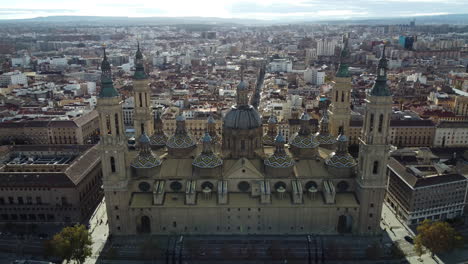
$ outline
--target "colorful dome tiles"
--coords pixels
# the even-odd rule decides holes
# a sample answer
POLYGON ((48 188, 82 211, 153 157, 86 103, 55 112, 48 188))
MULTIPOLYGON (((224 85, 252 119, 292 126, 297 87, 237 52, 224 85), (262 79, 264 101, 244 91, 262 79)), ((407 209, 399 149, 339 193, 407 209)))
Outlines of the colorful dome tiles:
POLYGON ((138 169, 143 168, 153 168, 158 166, 162 163, 160 159, 153 155, 152 152, 146 153, 142 153, 140 152, 136 158, 131 162, 131 166, 138 169))
POLYGON ((297 133, 293 136, 293 137, 290 142, 290 145, 299 148, 314 148, 318 147, 320 143, 317 140, 313 135, 301 135, 297 133))
POLYGON ((329 158, 326 159, 325 163, 329 166, 337 168, 351 168, 357 165, 357 164, 354 158, 348 153, 341 155, 340 155, 336 153, 332 153, 329 158))
POLYGON ((199 168, 214 168, 222 165, 223 164, 223 160, 215 154, 213 153, 202 153, 199 155, 193 160, 192 165, 199 168))
POLYGON ((329 134, 321 135, 323 134, 317 134, 316 139, 319 143, 321 145, 328 145, 335 144, 336 142, 336 140, 329 134))
POLYGON ((187 134, 175 134, 167 140, 166 146, 170 148, 179 149, 188 148, 192 147, 196 145, 196 142, 187 134))
POLYGON ((150 145, 153 146, 162 146, 166 145, 168 138, 164 133, 159 133, 157 134, 153 134, 150 138, 150 145))
POLYGON ((290 156, 286 155, 277 155, 276 153, 264 160, 264 164, 267 166, 275 168, 289 168, 293 166, 294 166, 295 162, 294 161, 290 156))

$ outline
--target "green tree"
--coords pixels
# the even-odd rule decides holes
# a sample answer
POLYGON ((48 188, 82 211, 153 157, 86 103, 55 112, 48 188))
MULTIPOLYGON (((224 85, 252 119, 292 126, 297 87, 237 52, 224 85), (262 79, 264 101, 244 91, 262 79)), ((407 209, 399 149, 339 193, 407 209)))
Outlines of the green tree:
POLYGON ((92 247, 92 241, 91 236, 88 231, 84 225, 76 225, 72 227, 65 227, 61 232, 56 234, 50 242, 50 246, 54 256, 56 256, 66 260, 66 264, 72 259, 80 264, 84 262, 86 258, 91 256, 92 252, 91 245, 92 247))
POLYGON ((418 254, 421 255, 424 253, 424 248, 427 248, 431 253, 431 255, 436 254, 442 253, 450 251, 455 248, 463 245, 463 237, 458 234, 453 227, 452 227, 446 222, 439 221, 433 222, 427 219, 426 218, 417 228, 418 236, 417 234, 415 241, 415 249, 418 254))

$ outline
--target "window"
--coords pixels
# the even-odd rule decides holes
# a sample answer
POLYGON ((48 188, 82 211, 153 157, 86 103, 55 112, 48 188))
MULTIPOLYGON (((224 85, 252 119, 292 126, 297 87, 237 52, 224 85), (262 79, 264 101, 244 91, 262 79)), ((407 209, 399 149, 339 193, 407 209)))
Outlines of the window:
POLYGON ((23 197, 19 197, 17 198, 18 200, 18 204, 24 204, 24 202, 23 197))
POLYGON ((5 199, 2 197, 0 197, 0 203, 1 205, 5 204, 5 199))
POLYGON ((116 172, 115 161, 114 157, 110 157, 110 160, 111 172, 115 173, 116 172))
POLYGON ((67 202, 67 198, 63 196, 62 198, 61 196, 61 202, 62 206, 65 205, 69 204, 67 202))
POLYGON ((106 122, 107 134, 111 134, 112 133, 111 128, 111 119, 109 115, 106 115, 106 122))
POLYGON ((342 102, 344 102, 344 91, 342 91, 341 103, 342 102))
POLYGON ((241 151, 244 151, 245 149, 245 141, 243 140, 241 140, 241 151))
POLYGON ((335 101, 338 102, 339 98, 338 90, 337 92, 336 90, 335 97, 335 101))
POLYGON ((173 223, 173 227, 176 228, 177 226, 177 224, 175 220, 173 223))
POLYGON ((139 104, 141 108, 142 106, 142 95, 143 94, 139 93, 139 104))
POLYGON ((119 118, 117 112, 115 115, 115 123, 116 133, 118 136, 120 132, 119 129, 119 118))
POLYGON ((378 169, 379 163, 378 161, 374 161, 373 166, 373 174, 377 174, 378 173, 378 169))
POLYGON ((374 114, 371 114, 370 117, 370 119, 369 132, 372 132, 373 131, 373 127, 374 123, 373 125, 374 121, 374 114))
POLYGON ((382 113, 379 117, 378 132, 381 133, 382 133, 383 123, 383 115, 382 113))
POLYGON ((141 126, 140 130, 141 128, 141 134, 143 134, 145 132, 144 123, 141 123, 140 127, 141 126))
POLYGON ((32 197, 26 197, 27 203, 28 204, 32 204, 32 197))

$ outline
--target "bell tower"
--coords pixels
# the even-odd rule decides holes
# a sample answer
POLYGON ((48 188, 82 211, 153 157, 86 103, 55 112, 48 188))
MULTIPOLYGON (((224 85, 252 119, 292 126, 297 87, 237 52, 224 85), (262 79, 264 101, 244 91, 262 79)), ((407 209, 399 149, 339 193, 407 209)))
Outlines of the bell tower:
POLYGON ((111 68, 106 56, 105 49, 104 50, 104 57, 101 66, 101 88, 97 102, 97 109, 99 114, 100 128, 101 159, 104 178, 104 182, 109 181, 116 181, 125 180, 126 176, 125 155, 127 151, 125 131, 123 123, 122 102, 121 96, 113 86, 111 68))
POLYGON ((139 42, 138 44, 137 51, 135 57, 135 72, 133 78, 133 86, 135 107, 134 110, 134 120, 135 138, 139 138, 143 132, 148 135, 153 135, 154 128, 152 114, 152 108, 150 98, 150 90, 148 77, 144 70, 143 56, 140 49, 139 42))
POLYGON ((366 109, 364 123, 360 143, 359 162, 357 182, 357 195, 361 205, 360 214, 360 228, 359 232, 363 234, 375 234, 380 232, 380 222, 382 206, 386 190, 387 180, 386 170, 389 152, 388 135, 390 119, 392 111, 392 96, 387 84, 387 60, 385 56, 385 46, 384 51, 378 65, 377 74, 377 78, 371 90, 366 97, 366 109))
POLYGON ((347 36, 343 36, 343 47, 340 56, 340 61, 339 68, 335 76, 335 84, 332 90, 332 96, 331 103, 330 107, 328 111, 329 115, 329 127, 330 133, 335 139, 339 134, 341 128, 345 131, 349 131, 349 127, 351 108, 350 110, 351 88, 351 77, 349 73, 348 65, 349 61, 349 55, 348 40, 347 36))

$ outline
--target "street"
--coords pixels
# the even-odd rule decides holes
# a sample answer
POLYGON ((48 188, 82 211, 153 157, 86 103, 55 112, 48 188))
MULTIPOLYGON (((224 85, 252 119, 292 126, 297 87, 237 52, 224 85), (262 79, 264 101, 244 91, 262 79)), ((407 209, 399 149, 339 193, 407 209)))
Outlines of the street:
POLYGON ((407 257, 405 258, 411 263, 438 264, 444 262, 434 260, 430 255, 431 254, 426 253, 419 257, 416 253, 414 249, 414 245, 405 240, 404 237, 407 236, 414 238, 414 233, 407 227, 400 222, 397 218, 393 212, 385 202, 382 211, 382 216, 383 220, 381 223, 381 227, 385 230, 392 241, 398 244, 401 249, 407 257))

